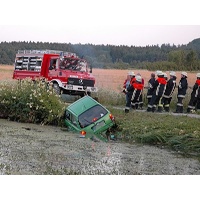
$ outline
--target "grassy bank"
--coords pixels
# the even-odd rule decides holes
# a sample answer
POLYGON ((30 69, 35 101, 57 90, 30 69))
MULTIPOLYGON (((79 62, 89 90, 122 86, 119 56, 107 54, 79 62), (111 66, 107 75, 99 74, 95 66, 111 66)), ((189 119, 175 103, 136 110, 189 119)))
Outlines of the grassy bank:
POLYGON ((194 155, 200 157, 200 132, 199 119, 187 117, 188 116, 174 116, 170 114, 165 114, 141 112, 133 111, 126 115, 123 110, 114 109, 110 108, 110 109, 116 118, 118 126, 118 130, 121 138, 125 141, 132 142, 132 143, 137 142, 145 144, 156 145, 162 147, 166 147, 174 150, 185 155, 194 155))
MULTIPOLYGON (((113 105, 117 106, 122 108, 125 107, 125 97, 124 95, 102 90, 103 91, 99 91, 98 98, 101 103, 108 106, 109 110, 113 113, 116 119, 118 126, 118 131, 121 138, 125 141, 133 143, 135 142, 145 144, 155 145, 172 149, 187 156, 187 155, 191 156, 192 155, 196 156, 200 158, 200 132, 199 119, 178 115, 180 116, 175 116, 171 114, 167 113, 164 114, 133 111, 128 114, 125 114, 123 109, 117 109, 113 108, 113 105)), ((170 107, 171 111, 175 111, 176 107, 177 94, 175 90, 170 107)), ((187 105, 190 99, 191 89, 188 89, 188 93, 184 101, 184 109, 186 112, 187 105)), ((143 94, 145 107, 147 106, 146 98, 145 93, 143 94)))

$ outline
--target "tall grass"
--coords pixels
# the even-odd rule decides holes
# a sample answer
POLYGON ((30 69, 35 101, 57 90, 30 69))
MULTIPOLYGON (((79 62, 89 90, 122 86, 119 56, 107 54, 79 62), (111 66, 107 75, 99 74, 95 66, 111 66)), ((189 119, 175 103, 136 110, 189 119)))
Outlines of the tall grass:
POLYGON ((92 95, 94 98, 94 96, 98 98, 98 101, 102 104, 106 105, 119 106, 124 105, 125 95, 125 94, 121 92, 117 92, 111 89, 106 89, 100 88, 97 93, 92 95))

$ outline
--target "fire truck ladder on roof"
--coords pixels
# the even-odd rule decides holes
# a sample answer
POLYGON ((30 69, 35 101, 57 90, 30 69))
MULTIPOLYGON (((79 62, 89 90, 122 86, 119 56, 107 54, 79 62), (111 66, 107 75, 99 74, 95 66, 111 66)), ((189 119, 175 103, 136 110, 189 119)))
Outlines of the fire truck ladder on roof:
POLYGON ((57 50, 18 50, 18 54, 22 54, 26 55, 30 54, 34 55, 35 54, 42 54, 40 55, 47 54, 58 54, 62 56, 73 57, 71 56, 76 57, 78 56, 74 53, 69 52, 65 52, 57 50))

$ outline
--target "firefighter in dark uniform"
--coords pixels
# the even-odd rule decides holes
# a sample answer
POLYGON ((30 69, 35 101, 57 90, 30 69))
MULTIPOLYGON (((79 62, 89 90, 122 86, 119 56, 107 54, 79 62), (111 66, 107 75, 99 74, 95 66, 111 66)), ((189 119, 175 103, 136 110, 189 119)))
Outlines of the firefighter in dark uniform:
POLYGON ((137 110, 136 103, 137 105, 139 101, 140 101, 144 86, 142 77, 138 75, 136 77, 136 81, 134 82, 132 86, 133 90, 132 99, 131 97, 131 102, 132 108, 136 108, 137 110))
POLYGON ((167 82, 162 71, 158 71, 157 74, 158 77, 155 82, 153 86, 153 92, 152 97, 149 104, 148 105, 147 112, 153 112, 155 111, 158 104, 165 91, 167 82))
POLYGON ((188 105, 187 111, 188 113, 193 112, 197 109, 196 107, 197 103, 200 99, 200 73, 197 73, 197 79, 193 87, 193 90, 191 94, 191 98, 188 105))
POLYGON ((170 108, 169 108, 171 100, 172 100, 172 96, 174 91, 176 87, 176 73, 172 71, 171 73, 170 71, 170 78, 167 82, 166 89, 162 98, 160 107, 158 109, 159 112, 162 112, 163 108, 165 108, 163 109, 167 112, 169 112, 170 108))
POLYGON ((151 73, 151 77, 148 82, 148 89, 147 94, 148 104, 149 104, 152 97, 153 91, 153 86, 156 80, 155 75, 155 73, 151 73))
POLYGON ((133 86, 133 84, 136 80, 134 72, 129 73, 131 74, 131 79, 129 83, 129 84, 124 83, 125 86, 126 84, 126 88, 122 91, 126 94, 126 103, 125 112, 128 113, 130 109, 131 105, 131 99, 133 92, 130 88, 128 91, 128 89, 132 84, 133 86))
POLYGON ((127 92, 130 94, 129 99, 126 105, 125 112, 126 113, 128 113, 130 109, 130 107, 135 108, 135 102, 136 104, 139 100, 140 96, 142 93, 144 85, 142 83, 142 77, 140 76, 136 76, 135 78, 135 82, 134 80, 131 85, 127 88, 127 92))
POLYGON ((187 75, 187 73, 186 72, 182 72, 181 74, 181 78, 179 82, 178 89, 178 93, 177 97, 178 101, 177 100, 177 105, 175 113, 183 113, 183 99, 185 98, 186 92, 188 88, 187 75))

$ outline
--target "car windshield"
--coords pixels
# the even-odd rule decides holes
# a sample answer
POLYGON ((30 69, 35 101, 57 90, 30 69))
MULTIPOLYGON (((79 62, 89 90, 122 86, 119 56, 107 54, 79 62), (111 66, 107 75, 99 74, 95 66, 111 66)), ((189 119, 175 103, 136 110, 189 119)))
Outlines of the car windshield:
POLYGON ((80 125, 82 126, 80 127, 85 127, 93 123, 107 114, 109 112, 106 109, 99 105, 97 105, 89 109, 83 113, 78 117, 80 125))

